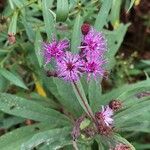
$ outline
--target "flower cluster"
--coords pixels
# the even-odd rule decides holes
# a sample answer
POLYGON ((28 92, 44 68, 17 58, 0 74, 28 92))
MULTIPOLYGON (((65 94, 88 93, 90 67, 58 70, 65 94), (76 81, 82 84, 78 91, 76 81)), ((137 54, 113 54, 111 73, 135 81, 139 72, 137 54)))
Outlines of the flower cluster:
POLYGON ((79 54, 73 54, 67 50, 69 50, 69 41, 67 40, 62 40, 58 41, 55 39, 50 43, 43 43, 43 55, 45 60, 45 64, 51 63, 50 62, 52 58, 56 61, 55 62, 56 66, 55 77, 57 73, 57 77, 62 78, 67 81, 71 81, 74 82, 78 80, 84 73, 87 74, 87 78, 89 81, 92 76, 95 80, 96 79, 100 77, 103 77, 105 72, 104 67, 105 62, 106 64, 106 60, 104 60, 104 54, 107 48, 107 44, 106 40, 104 36, 101 32, 98 32, 88 24, 83 24, 81 28, 83 34, 82 41, 80 47, 79 54))

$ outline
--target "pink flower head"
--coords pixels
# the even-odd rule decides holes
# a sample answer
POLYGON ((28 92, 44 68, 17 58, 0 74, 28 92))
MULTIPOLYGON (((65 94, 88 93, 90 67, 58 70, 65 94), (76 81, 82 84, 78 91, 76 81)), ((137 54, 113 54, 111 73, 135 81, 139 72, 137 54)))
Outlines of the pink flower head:
POLYGON ((101 112, 97 112, 95 116, 99 123, 101 124, 105 124, 107 126, 111 126, 113 122, 113 117, 112 119, 113 114, 113 110, 107 105, 106 106, 102 106, 102 108, 101 112))
POLYGON ((112 117, 113 113, 113 110, 108 106, 104 106, 106 107, 102 106, 102 110, 101 113, 104 121, 107 126, 112 125, 113 121, 112 117))
POLYGON ((44 51, 43 51, 45 62, 46 64, 50 62, 51 58, 55 58, 56 60, 61 58, 64 54, 64 50, 68 48, 69 46, 69 42, 68 40, 64 40, 58 41, 56 39, 52 39, 54 40, 50 43, 43 43, 43 47, 44 51))
POLYGON ((79 75, 81 75, 81 70, 83 70, 83 62, 80 58, 78 54, 71 54, 71 52, 66 52, 64 56, 62 57, 60 61, 57 61, 58 76, 64 79, 64 80, 71 81, 77 81, 79 79, 79 75))
POLYGON ((106 51, 107 47, 107 43, 106 40, 104 36, 101 32, 98 32, 92 28, 88 33, 83 39, 84 46, 82 46, 80 47, 86 51, 87 55, 91 55, 95 54, 93 55, 100 57, 98 56, 104 55, 102 54, 106 51))
POLYGON ((87 74, 88 78, 87 78, 89 81, 92 75, 94 78, 95 79, 99 78, 97 77, 102 77, 103 76, 105 71, 104 72, 103 66, 105 63, 105 61, 100 59, 87 59, 87 61, 85 63, 85 71, 87 74))

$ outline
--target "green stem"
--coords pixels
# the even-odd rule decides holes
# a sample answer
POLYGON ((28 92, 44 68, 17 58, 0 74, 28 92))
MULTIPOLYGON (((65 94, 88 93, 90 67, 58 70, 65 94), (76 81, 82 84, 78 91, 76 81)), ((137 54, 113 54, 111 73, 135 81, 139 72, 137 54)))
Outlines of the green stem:
POLYGON ((95 118, 93 113, 91 109, 89 107, 86 102, 86 99, 85 101, 76 83, 74 81, 73 84, 75 88, 75 89, 77 92, 83 104, 87 111, 87 115, 95 122, 95 118))
POLYGON ((73 141, 73 144, 74 150, 79 150, 77 146, 77 145, 76 141, 73 141))

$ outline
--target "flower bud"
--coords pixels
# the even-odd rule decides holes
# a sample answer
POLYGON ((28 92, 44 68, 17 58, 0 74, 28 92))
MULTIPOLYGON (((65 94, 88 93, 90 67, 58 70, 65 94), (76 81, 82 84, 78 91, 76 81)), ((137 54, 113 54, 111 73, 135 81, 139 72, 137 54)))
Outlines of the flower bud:
POLYGON ((13 33, 8 33, 8 38, 9 44, 14 44, 16 41, 15 34, 13 33))
POLYGON ((87 35, 90 30, 91 26, 89 25, 91 24, 85 23, 81 26, 81 30, 83 35, 87 35))
POLYGON ((46 71, 47 78, 48 77, 58 77, 58 75, 56 71, 46 71))
POLYGON ((113 111, 117 111, 122 108, 122 102, 119 100, 113 100, 109 102, 109 106, 113 111))

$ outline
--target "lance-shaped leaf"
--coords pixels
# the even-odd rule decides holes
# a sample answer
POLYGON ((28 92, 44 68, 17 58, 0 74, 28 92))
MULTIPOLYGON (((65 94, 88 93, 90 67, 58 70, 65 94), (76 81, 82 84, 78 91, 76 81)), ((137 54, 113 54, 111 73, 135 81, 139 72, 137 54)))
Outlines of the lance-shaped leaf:
POLYGON ((108 51, 106 53, 106 57, 108 61, 107 66, 106 66, 108 70, 112 69, 112 68, 115 64, 115 55, 117 52, 122 42, 126 32, 129 25, 130 24, 125 25, 121 24, 120 25, 116 30, 112 31, 107 31, 105 32, 108 42, 108 51))
POLYGON ((43 63, 43 59, 42 56, 43 58, 42 51, 42 45, 41 47, 42 43, 42 37, 40 32, 39 29, 36 33, 35 41, 34 48, 35 46, 35 51, 38 61, 40 67, 41 67, 43 63))
POLYGON ((68 120, 66 116, 62 114, 57 111, 43 106, 38 103, 32 101, 19 97, 9 94, 4 93, 0 93, 0 101, 1 105, 0 106, 0 110, 6 113, 20 117, 31 119, 37 121, 45 122, 49 122, 51 124, 68 124, 68 120))
POLYGON ((44 123, 37 123, 37 124, 29 126, 23 127, 20 128, 10 132, 2 136, 1 136, 0 140, 0 144, 1 150, 20 150, 22 144, 27 141, 31 138, 36 134, 43 131, 58 127, 56 124, 44 123))
POLYGON ((100 106, 100 102, 102 101, 101 96, 101 91, 102 91, 101 87, 100 82, 96 81, 93 79, 91 80, 90 81, 88 86, 88 90, 89 102, 91 107, 94 112, 95 110, 95 112, 99 110, 100 106))
POLYGON ((102 3, 102 5, 96 19, 94 27, 98 30, 96 31, 101 31, 104 25, 106 24, 109 12, 111 8, 112 2, 112 0, 104 0, 102 3))
MULTIPOLYGON (((139 122, 138 118, 140 117, 141 117, 140 119, 142 123, 143 120, 144 122, 144 119, 142 119, 142 116, 144 118, 145 116, 143 115, 149 112, 150 112, 150 101, 148 100, 144 100, 146 101, 142 101, 138 103, 138 102, 136 103, 135 101, 136 104, 122 111, 115 115, 115 120, 116 120, 115 122, 117 126, 124 126, 126 122, 128 122, 132 123, 132 120, 135 124, 135 119, 138 123, 139 122), (137 120, 136 118, 137 116, 137 120)), ((148 116, 147 120, 149 118, 148 116)))
POLYGON ((43 0, 42 3, 42 8, 44 20, 45 26, 46 31, 48 39, 51 40, 54 33, 55 33, 54 22, 55 22, 54 17, 50 10, 51 6, 52 6, 53 0, 43 0))
POLYGON ((53 80, 57 88, 58 93, 60 96, 60 98, 58 100, 65 108, 67 110, 73 114, 78 116, 79 117, 82 113, 83 112, 81 107, 78 101, 77 100, 75 93, 73 91, 71 84, 69 83, 64 82, 63 80, 57 79, 54 78, 53 80))
POLYGON ((22 150, 31 150, 37 146, 41 144, 44 144, 49 145, 49 149, 53 150, 57 148, 61 148, 62 146, 71 144, 70 128, 67 127, 63 128, 53 129, 51 130, 39 133, 35 135, 30 139, 26 142, 22 144, 21 149, 22 150))
POLYGON ((57 8, 56 17, 57 21, 65 21, 66 20, 68 16, 69 10, 68 0, 57 0, 57 8))
POLYGON ((0 74, 8 80, 12 82, 13 84, 25 89, 28 89, 22 80, 21 77, 15 75, 9 71, 3 68, 0 68, 0 74))
POLYGON ((102 96, 103 102, 107 103, 112 99, 116 99, 125 100, 128 96, 133 95, 133 93, 131 91, 134 91, 135 94, 138 93, 138 92, 140 88, 142 92, 143 88, 147 88, 145 90, 148 88, 150 88, 150 80, 143 80, 145 81, 141 81, 137 83, 131 84, 127 84, 119 88, 115 89, 114 89, 106 94, 105 94, 102 96), (135 90, 138 90, 136 93, 135 90), (129 94, 130 91, 130 95, 129 94))
POLYGON ((11 33, 16 34, 17 24, 18 13, 19 12, 15 11, 11 19, 11 21, 9 26, 8 33, 11 33))
POLYGON ((119 24, 120 20, 120 13, 122 1, 114 0, 113 0, 112 4, 112 8, 110 13, 110 17, 109 17, 112 24, 115 29, 119 24))
POLYGON ((79 15, 81 14, 78 14, 75 20, 72 34, 71 43, 71 51, 74 53, 78 53, 79 52, 79 48, 81 41, 81 27, 83 20, 81 16, 79 15))

